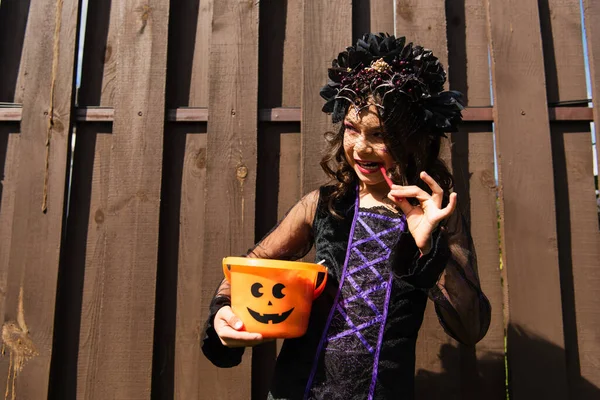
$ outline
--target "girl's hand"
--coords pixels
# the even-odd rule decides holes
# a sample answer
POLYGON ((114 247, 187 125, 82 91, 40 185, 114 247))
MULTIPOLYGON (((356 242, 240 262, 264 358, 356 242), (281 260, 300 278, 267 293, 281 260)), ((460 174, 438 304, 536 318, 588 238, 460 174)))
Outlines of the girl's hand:
POLYGON ((392 185, 388 197, 397 204, 406 216, 408 228, 422 254, 428 253, 431 247, 431 234, 436 228, 440 222, 448 217, 454 212, 457 201, 457 193, 450 193, 448 205, 442 209, 443 190, 433 178, 423 171, 420 175, 421 179, 428 184, 432 191, 431 195, 417 186, 408 186, 392 185), (413 206, 405 198, 415 198, 420 202, 419 206, 413 206))
POLYGON ((243 322, 234 314, 229 306, 224 306, 218 310, 215 316, 214 323, 214 328, 222 343, 224 345, 231 348, 236 347, 245 347, 257 345, 266 341, 261 334, 243 331, 243 322))

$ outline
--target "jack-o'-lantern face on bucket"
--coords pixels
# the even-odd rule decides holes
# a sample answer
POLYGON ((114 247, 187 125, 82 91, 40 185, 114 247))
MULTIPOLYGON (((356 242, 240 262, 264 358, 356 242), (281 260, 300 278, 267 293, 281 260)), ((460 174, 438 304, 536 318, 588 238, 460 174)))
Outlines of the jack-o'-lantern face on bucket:
POLYGON ((286 320, 294 310, 294 307, 291 308, 282 312, 277 312, 279 308, 276 303, 277 303, 286 296, 285 289, 285 285, 281 283, 275 283, 269 292, 269 287, 265 288, 263 284, 259 282, 255 282, 250 289, 252 296, 257 299, 263 299, 261 308, 259 309, 265 312, 256 311, 249 307, 247 309, 252 318, 261 323, 268 324, 268 323, 277 324, 286 320), (269 296, 270 293, 273 297, 269 296))
POLYGON ((316 273, 309 274, 305 271, 277 270, 273 268, 258 270, 259 269, 245 270, 238 266, 237 271, 232 273, 232 310, 244 323, 246 331, 262 333, 264 337, 283 337, 293 332, 298 332, 300 327, 306 325, 310 312, 315 289, 316 273))
POLYGON ((223 259, 223 269, 226 279, 231 283, 231 303, 232 311, 243 321, 245 331, 260 333, 265 337, 274 338, 284 338, 299 337, 305 333, 310 315, 313 300, 324 290, 327 279, 327 268, 321 265, 308 263, 233 257, 223 259))

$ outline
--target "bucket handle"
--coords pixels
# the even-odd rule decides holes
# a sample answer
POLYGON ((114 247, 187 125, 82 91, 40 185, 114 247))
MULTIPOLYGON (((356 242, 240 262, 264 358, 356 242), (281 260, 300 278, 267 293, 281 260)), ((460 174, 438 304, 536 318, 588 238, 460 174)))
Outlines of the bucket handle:
POLYGON ((225 258, 224 258, 222 263, 223 269, 224 274, 226 279, 230 284, 231 282, 231 276, 230 265, 225 263, 225 258))
POLYGON ((321 282, 318 287, 316 287, 314 292, 313 299, 313 300, 319 297, 325 288, 328 276, 328 271, 327 268, 325 272, 319 272, 317 275, 317 281, 320 274, 323 274, 323 278, 321 282))

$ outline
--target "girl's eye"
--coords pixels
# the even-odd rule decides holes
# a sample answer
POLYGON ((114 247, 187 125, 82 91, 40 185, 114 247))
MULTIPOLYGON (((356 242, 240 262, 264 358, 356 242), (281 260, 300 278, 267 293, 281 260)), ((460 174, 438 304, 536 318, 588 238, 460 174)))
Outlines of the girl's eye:
POLYGON ((357 132, 355 128, 353 127, 355 126, 345 124, 344 126, 346 131, 353 132, 351 133, 355 133, 357 132))
POLYGON ((376 138, 381 138, 383 137, 383 133, 381 132, 376 132, 371 135, 376 138))

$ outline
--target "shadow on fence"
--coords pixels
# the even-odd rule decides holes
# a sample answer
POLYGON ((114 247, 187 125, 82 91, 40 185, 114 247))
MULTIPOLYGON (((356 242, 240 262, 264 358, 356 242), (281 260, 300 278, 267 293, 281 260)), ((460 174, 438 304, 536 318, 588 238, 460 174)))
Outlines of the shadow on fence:
MULTIPOLYGON (((482 393, 484 388, 494 384, 495 371, 505 366, 504 354, 490 352, 479 358, 476 365, 477 371, 475 380, 468 382, 468 387, 463 386, 462 397, 456 393, 454 397, 449 397, 448 388, 454 386, 457 375, 456 371, 459 367, 457 364, 465 354, 464 347, 445 344, 441 346, 439 356, 443 370, 442 372, 433 372, 421 369, 416 372, 415 380, 417 397, 432 400, 448 400, 464 398, 481 398, 478 394, 482 393), (464 391, 468 389, 468 394, 464 391)), ((511 348, 527 348, 529 353, 536 361, 531 363, 537 367, 532 369, 529 377, 518 377, 518 379, 523 381, 535 376, 545 377, 550 383, 556 373, 555 360, 563 359, 565 350, 533 334, 527 332, 524 328, 510 325, 508 333, 511 343, 511 348)), ((584 399, 600 398, 600 389, 580 375, 571 374, 569 385, 570 391, 568 399, 584 399)), ((547 388, 529 387, 530 398, 554 398, 551 394, 547 397, 542 395, 547 388)), ((517 378, 511 375, 510 366, 507 373, 509 382, 517 378)), ((563 377, 554 377, 560 379, 563 377)))

